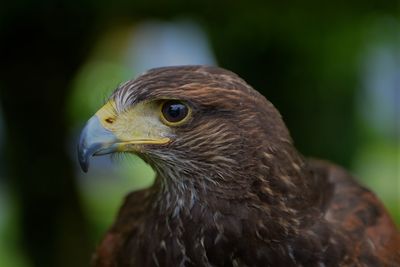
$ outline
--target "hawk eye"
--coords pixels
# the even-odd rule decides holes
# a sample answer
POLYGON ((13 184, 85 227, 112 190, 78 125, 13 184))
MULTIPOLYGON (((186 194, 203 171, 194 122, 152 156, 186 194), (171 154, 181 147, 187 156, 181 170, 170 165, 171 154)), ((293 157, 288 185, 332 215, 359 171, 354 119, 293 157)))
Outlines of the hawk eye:
POLYGON ((161 110, 163 116, 166 121, 170 123, 177 123, 183 120, 187 117, 189 113, 189 109, 187 105, 186 105, 180 101, 176 100, 170 100, 163 103, 161 110))

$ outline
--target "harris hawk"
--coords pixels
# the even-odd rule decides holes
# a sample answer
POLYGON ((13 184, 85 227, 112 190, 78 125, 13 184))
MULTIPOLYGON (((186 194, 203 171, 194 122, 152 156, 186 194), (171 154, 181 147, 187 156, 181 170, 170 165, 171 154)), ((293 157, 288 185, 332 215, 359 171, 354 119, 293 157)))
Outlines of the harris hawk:
POLYGON ((78 157, 83 170, 87 171, 90 157, 117 152, 136 153, 156 171, 156 180, 150 188, 130 193, 126 198, 114 223, 104 237, 93 257, 93 266, 104 267, 131 266, 308 266, 400 266, 400 235, 384 207, 372 192, 358 184, 346 170, 325 161, 304 158, 295 148, 289 133, 276 108, 260 94, 234 73, 217 67, 201 66, 178 66, 152 69, 135 79, 125 82, 116 89, 107 102, 87 123, 82 132, 78 148, 78 157))

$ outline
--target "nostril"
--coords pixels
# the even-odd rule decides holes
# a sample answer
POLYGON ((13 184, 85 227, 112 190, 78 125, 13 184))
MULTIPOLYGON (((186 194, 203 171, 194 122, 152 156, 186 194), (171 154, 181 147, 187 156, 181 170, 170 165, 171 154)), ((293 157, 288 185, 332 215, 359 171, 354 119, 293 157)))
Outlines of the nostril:
POLYGON ((110 124, 112 124, 115 120, 112 118, 106 118, 105 121, 110 124))

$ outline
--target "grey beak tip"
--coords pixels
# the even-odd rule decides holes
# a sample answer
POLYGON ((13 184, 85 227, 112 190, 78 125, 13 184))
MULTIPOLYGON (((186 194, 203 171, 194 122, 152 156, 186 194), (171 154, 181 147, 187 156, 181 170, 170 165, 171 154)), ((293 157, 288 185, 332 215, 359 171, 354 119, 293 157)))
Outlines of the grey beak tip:
POLYGON ((87 173, 88 171, 88 165, 84 165, 80 164, 81 168, 84 173, 87 173))
POLYGON ((85 161, 80 161, 80 166, 83 172, 86 173, 88 172, 89 164, 89 162, 87 161, 83 162, 85 161))
POLYGON ((83 172, 87 173, 89 166, 89 160, 87 156, 87 153, 83 152, 86 150, 84 148, 83 150, 81 145, 78 145, 78 151, 77 149, 78 154, 78 158, 80 166, 83 172))
POLYGON ((100 122, 97 116, 95 115, 88 121, 81 133, 79 141, 77 150, 78 154, 78 160, 81 168, 83 172, 87 173, 89 166, 90 158, 95 155, 101 155, 116 152, 116 147, 115 145, 118 140, 113 133, 103 127, 100 122))

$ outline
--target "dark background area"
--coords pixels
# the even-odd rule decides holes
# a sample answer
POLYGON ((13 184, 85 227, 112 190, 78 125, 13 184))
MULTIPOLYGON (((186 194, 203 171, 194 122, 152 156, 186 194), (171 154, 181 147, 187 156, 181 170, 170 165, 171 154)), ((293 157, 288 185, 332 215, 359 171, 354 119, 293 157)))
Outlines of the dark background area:
MULTIPOLYGON (((381 196, 398 222, 400 222, 399 198, 399 133, 400 35, 399 4, 397 0, 375 1, 322 1, 309 0, 296 3, 272 1, 237 2, 227 1, 114 1, 112 5, 105 1, 34 1, 18 0, 3 3, 0 12, 0 192, 0 201, 4 200, 0 208, 0 249, 8 249, 0 253, 0 266, 87 266, 91 254, 105 227, 96 225, 96 220, 88 216, 79 185, 79 172, 73 155, 75 128, 88 118, 90 114, 83 112, 71 120, 69 110, 74 83, 81 68, 88 60, 105 33, 129 25, 135 25, 148 20, 169 23, 181 18, 189 19, 204 31, 218 66, 232 70, 265 95, 281 112, 298 148, 304 155, 328 159, 349 169, 381 196), (389 76, 389 82, 381 82, 392 69, 384 67, 394 59, 395 76, 389 76), (374 76, 382 87, 374 86, 374 76), (389 107, 389 113, 379 112, 389 107), (372 156, 379 156, 379 162, 372 156)), ((113 196, 119 203, 124 196, 113 196)), ((79 101, 85 107, 85 98, 79 101)), ((106 53, 113 54, 112 48, 106 53)))

